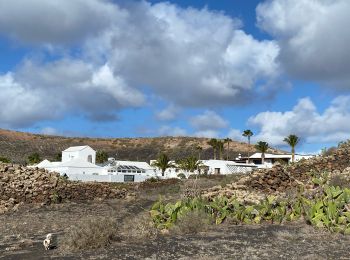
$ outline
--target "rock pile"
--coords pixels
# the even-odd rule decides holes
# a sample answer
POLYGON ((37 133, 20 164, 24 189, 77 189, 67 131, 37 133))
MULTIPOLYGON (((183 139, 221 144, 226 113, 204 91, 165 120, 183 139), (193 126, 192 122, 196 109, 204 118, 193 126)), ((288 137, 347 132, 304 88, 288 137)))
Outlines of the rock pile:
POLYGON ((288 165, 282 165, 278 164, 270 169, 260 169, 241 179, 237 183, 230 184, 220 188, 216 187, 207 190, 203 192, 203 196, 209 198, 222 195, 234 195, 240 200, 247 200, 244 196, 248 196, 248 200, 253 201, 263 195, 261 194, 271 194, 280 195, 290 190, 294 190, 301 185, 308 189, 313 189, 314 185, 311 181, 312 173, 317 173, 328 172, 332 176, 336 175, 347 176, 349 177, 344 179, 350 179, 350 142, 345 142, 329 156, 317 156, 308 160, 304 160, 288 165))
POLYGON ((63 178, 57 173, 50 173, 44 169, 30 168, 18 165, 6 164, 0 163, 0 213, 16 207, 22 203, 42 203, 47 204, 60 202, 66 200, 80 202, 78 201, 92 200, 98 198, 104 199, 109 198, 125 198, 127 191, 124 189, 121 190, 112 188, 108 184, 94 183, 88 183, 72 182, 63 178))

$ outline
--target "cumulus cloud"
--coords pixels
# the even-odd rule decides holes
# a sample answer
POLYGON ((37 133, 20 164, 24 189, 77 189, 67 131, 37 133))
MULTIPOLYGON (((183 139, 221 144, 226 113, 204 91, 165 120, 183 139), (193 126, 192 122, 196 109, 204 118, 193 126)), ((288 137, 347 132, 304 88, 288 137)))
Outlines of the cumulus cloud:
POLYGON ((316 0, 312 1, 308 0, 269 0, 258 5, 257 10, 258 25, 273 36, 277 40, 280 47, 279 60, 287 71, 296 77, 308 80, 314 80, 334 86, 349 88, 350 78, 349 74, 350 60, 350 31, 347 26, 350 22, 350 1, 346 0, 338 0, 334 1, 324 0, 316 0))
POLYGON ((260 113, 252 117, 247 121, 250 125, 258 127, 260 130, 259 134, 255 137, 258 140, 263 140, 272 145, 285 145, 282 140, 290 134, 295 134, 302 138, 303 141, 310 143, 337 142, 345 140, 350 138, 350 126, 348 123, 350 119, 350 96, 339 96, 333 100, 328 108, 322 113, 318 112, 316 107, 310 98, 303 98, 295 105, 291 111, 281 112, 275 112, 269 111, 260 113))
MULTIPOLYGON (((141 106, 145 100, 145 87, 150 95, 154 95, 177 107, 212 107, 238 105, 269 92, 267 88, 279 75, 279 65, 276 61, 279 51, 277 43, 272 40, 259 40, 244 32, 240 21, 222 13, 205 9, 183 8, 167 2, 152 4, 145 1, 117 2, 104 0, 48 1, 31 0, 25 1, 8 1, 0 0, 0 34, 38 46, 49 45, 54 47, 49 58, 43 50, 43 62, 26 61, 15 70, 1 76, 3 87, 9 80, 14 87, 4 87, 15 100, 3 113, 8 113, 12 109, 18 113, 12 119, 7 116, 3 122, 12 126, 29 125, 42 120, 57 118, 64 113, 81 113, 93 120, 114 120, 118 111, 126 107, 141 106), (259 93, 257 85, 264 86, 264 90, 259 93), (22 92, 21 98, 16 96, 16 92, 22 92), (29 106, 21 107, 17 104, 24 103, 29 106)), ((175 116, 174 109, 170 107, 158 114, 159 119, 170 120, 175 116)))
POLYGON ((248 99, 250 92, 254 91, 254 87, 257 80, 264 81, 277 77, 279 72, 278 65, 275 60, 279 50, 277 44, 273 41, 258 41, 240 29, 240 22, 221 13, 210 11, 206 9, 199 10, 190 8, 184 9, 168 3, 161 3, 153 5, 143 2, 128 9, 127 31, 117 27, 106 35, 107 39, 101 39, 102 43, 111 53, 110 61, 114 66, 114 71, 124 76, 133 86, 146 85, 151 87, 157 94, 165 99, 184 106, 193 106, 198 107, 212 105, 231 105, 244 102, 248 99))
POLYGON ((98 33, 106 29, 113 22, 118 18, 123 16, 123 12, 119 8, 108 1, 102 0, 59 0, 61 1, 49 0, 44 1, 38 0, 28 0, 24 1, 18 0, 0 0, 0 33, 28 43, 51 44, 64 44, 78 42, 87 37, 98 33))
POLYGON ((228 126, 228 122, 216 113, 213 111, 208 110, 204 112, 204 113, 191 118, 190 121, 191 125, 196 129, 201 131, 214 130, 225 128, 228 126))
POLYGON ((61 60, 52 63, 44 64, 36 64, 29 61, 25 62, 19 69, 16 74, 8 73, 0 76, 0 89, 1 93, 0 100, 3 106, 1 112, 1 125, 6 127, 8 126, 23 127, 31 125, 34 122, 58 118, 67 112, 73 114, 85 115, 96 120, 110 116, 112 111, 125 107, 136 107, 142 105, 144 101, 144 97, 139 91, 129 88, 124 81, 113 74, 107 64, 95 69, 92 65, 78 60, 61 60))
POLYGON ((180 109, 177 107, 173 105, 169 105, 169 106, 162 110, 156 113, 156 117, 158 120, 165 121, 169 121, 174 120, 177 116, 179 112, 180 109))
POLYGON ((242 131, 237 129, 230 129, 230 130, 227 136, 232 139, 236 141, 239 141, 244 142, 248 140, 246 138, 242 136, 242 131))

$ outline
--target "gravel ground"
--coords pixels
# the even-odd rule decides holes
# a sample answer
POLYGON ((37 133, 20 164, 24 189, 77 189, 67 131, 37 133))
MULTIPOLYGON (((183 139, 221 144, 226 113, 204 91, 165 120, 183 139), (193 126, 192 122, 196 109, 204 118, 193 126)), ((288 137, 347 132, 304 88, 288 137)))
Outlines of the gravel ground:
POLYGON ((321 230, 317 230, 303 223, 295 223, 283 225, 236 225, 225 224, 211 227, 208 231, 190 235, 186 234, 178 235, 173 234, 163 235, 136 241, 126 239, 114 242, 107 248, 71 253, 63 252, 58 244, 56 249, 45 251, 42 245, 42 241, 47 233, 54 233, 56 237, 60 238, 68 228, 77 223, 82 218, 89 217, 115 217, 120 224, 124 219, 148 209, 155 200, 149 199, 137 199, 129 201, 122 200, 98 201, 86 203, 67 203, 43 207, 27 206, 15 212, 0 215, 0 259, 114 259, 350 259, 349 247, 350 237, 337 234, 331 234, 321 230))

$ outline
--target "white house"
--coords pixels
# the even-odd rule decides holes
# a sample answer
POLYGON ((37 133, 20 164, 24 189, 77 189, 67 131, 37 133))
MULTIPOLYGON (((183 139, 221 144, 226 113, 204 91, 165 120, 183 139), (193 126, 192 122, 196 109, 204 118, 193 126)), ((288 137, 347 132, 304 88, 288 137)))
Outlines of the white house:
POLYGON ((57 172, 63 175, 67 175, 70 180, 88 181, 107 182, 140 182, 152 177, 156 177, 156 171, 148 163, 144 162, 119 161, 113 160, 108 161, 105 165, 101 166, 95 164, 96 158, 96 153, 90 146, 78 146, 74 147, 70 147, 62 152, 62 162, 50 162, 49 160, 45 160, 34 166, 35 167, 44 168, 52 172, 57 172))
POLYGON ((207 167, 207 174, 211 175, 214 174, 224 174, 222 175, 231 174, 243 174, 248 173, 257 168, 257 165, 253 164, 241 163, 237 163, 233 161, 217 160, 203 160, 201 164, 207 167))
MULTIPOLYGON (((262 165, 262 162, 261 153, 255 153, 249 157, 249 162, 258 165, 259 168, 271 168, 276 162, 289 163, 292 161, 292 155, 290 154, 273 154, 265 153, 264 165, 262 165)), ((296 154, 295 156, 295 160, 296 162, 303 159, 308 159, 314 157, 314 155, 304 155, 296 154)), ((239 162, 246 162, 248 161, 248 157, 240 157, 240 156, 234 161, 239 162)))
POLYGON ((88 162, 94 164, 95 164, 96 152, 91 147, 86 145, 87 146, 78 146, 70 147, 63 151, 62 152, 62 162, 66 162, 71 161, 75 159, 79 159, 79 160, 88 162))

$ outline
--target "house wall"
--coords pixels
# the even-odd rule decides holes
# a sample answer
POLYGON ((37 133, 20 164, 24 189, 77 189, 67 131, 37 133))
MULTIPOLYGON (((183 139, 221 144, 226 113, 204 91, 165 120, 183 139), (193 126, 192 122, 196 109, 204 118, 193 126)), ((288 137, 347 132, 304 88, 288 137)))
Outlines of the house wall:
POLYGON ((56 167, 54 168, 45 168, 49 170, 49 171, 61 173, 59 174, 61 175, 68 174, 66 175, 73 174, 81 174, 86 175, 101 174, 102 169, 96 168, 89 168, 83 167, 85 168, 79 167, 56 167))
MULTIPOLYGON (((77 174, 68 174, 69 179, 73 181, 94 182, 92 181, 99 182, 124 182, 124 175, 97 175, 77 174)), ((151 178, 151 176, 139 175, 137 175, 129 174, 134 176, 134 182, 141 182, 151 178)))
POLYGON ((90 155, 92 158, 91 164, 95 164, 96 160, 96 153, 92 148, 88 147, 84 149, 83 150, 71 152, 67 151, 63 151, 62 154, 62 162, 65 162, 70 161, 74 159, 79 158, 84 161, 88 161, 88 156, 90 155))

